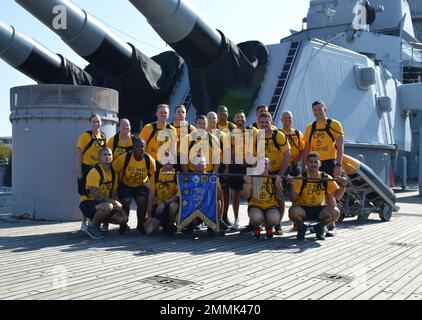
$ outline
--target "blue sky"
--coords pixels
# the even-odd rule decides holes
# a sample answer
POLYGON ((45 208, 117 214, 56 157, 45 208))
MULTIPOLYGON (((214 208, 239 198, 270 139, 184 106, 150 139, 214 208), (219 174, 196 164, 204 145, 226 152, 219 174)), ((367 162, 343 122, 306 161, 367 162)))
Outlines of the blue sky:
MULTIPOLYGON (((237 43, 250 40, 258 40, 266 44, 278 43, 280 39, 290 34, 290 29, 300 30, 302 25, 302 18, 306 16, 309 5, 309 0, 261 0, 189 0, 198 9, 211 25, 223 31, 228 38, 237 43)), ((73 0, 76 4, 112 27, 116 33, 126 41, 131 43, 148 56, 152 56, 162 51, 172 50, 159 37, 148 24, 143 16, 136 11, 129 1, 123 0, 73 0)), ((13 0, 0 0, 0 21, 12 25, 19 31, 35 39, 54 52, 62 54, 67 58, 83 68, 88 63, 78 56, 51 31, 21 7, 13 0)), ((0 136, 11 135, 11 125, 9 121, 10 110, 9 105, 9 91, 11 87, 23 85, 34 84, 32 80, 11 67, 0 59, 0 136)))

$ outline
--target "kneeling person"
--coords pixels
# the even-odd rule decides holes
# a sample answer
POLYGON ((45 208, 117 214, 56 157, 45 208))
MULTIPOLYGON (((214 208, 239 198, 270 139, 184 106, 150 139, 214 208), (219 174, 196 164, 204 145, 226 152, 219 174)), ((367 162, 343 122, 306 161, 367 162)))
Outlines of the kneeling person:
POLYGON ((99 228, 101 223, 109 223, 121 225, 125 225, 128 220, 128 216, 124 213, 122 204, 117 201, 117 188, 118 184, 116 175, 111 165, 113 158, 111 149, 105 148, 100 151, 100 163, 94 166, 88 173, 86 180, 86 189, 90 192, 86 195, 81 196, 81 200, 80 207, 81 211, 84 215, 92 220, 91 226, 88 227, 86 231, 93 239, 102 239, 103 237, 99 228))
POLYGON ((161 225, 164 231, 169 235, 173 235, 176 230, 175 221, 179 208, 179 204, 177 180, 177 174, 172 164, 168 163, 163 165, 162 169, 156 171, 150 182, 150 186, 148 202, 148 210, 147 210, 149 217, 144 225, 146 234, 150 235, 157 231, 160 225, 161 225))
MULTIPOLYGON (((266 235, 269 240, 273 237, 273 227, 279 224, 281 219, 281 213, 278 203, 283 196, 282 185, 282 180, 280 176, 274 177, 253 177, 245 176, 244 179, 245 182, 243 190, 243 195, 245 199, 248 199, 248 213, 250 220, 249 224, 254 227, 253 236, 259 239, 261 230, 259 226, 264 225, 266 229, 266 235)), ((265 157, 265 169, 262 175, 269 176, 270 160, 265 157)))
MULTIPOLYGON (((134 145, 133 150, 122 155, 112 164, 119 177, 119 184, 118 193, 124 209, 129 216, 131 200, 134 198, 137 206, 137 229, 140 233, 144 233, 144 223, 146 219, 146 215, 148 195, 148 191, 147 184, 151 176, 155 173, 156 169, 155 160, 148 154, 144 152, 145 142, 141 139, 136 137, 133 140, 134 145)), ((124 233, 128 228, 127 226, 123 226, 120 231, 120 233, 124 233)))
POLYGON ((321 161, 318 153, 314 152, 308 154, 307 159, 307 172, 302 179, 296 179, 289 177, 288 182, 294 186, 288 190, 290 199, 294 205, 289 209, 289 216, 293 223, 299 227, 297 235, 297 240, 304 240, 307 228, 303 221, 318 221, 318 223, 314 228, 318 240, 325 240, 325 226, 335 222, 339 218, 340 212, 336 204, 336 198, 339 199, 343 196, 347 182, 347 178, 339 178, 340 187, 335 181, 331 180, 332 177, 320 171, 321 161))

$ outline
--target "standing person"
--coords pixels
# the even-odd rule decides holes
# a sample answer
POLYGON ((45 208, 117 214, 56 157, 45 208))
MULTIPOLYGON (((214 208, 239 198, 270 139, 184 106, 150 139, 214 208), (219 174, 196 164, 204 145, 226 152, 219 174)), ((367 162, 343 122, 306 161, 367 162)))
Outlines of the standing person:
POLYGON ((117 159, 121 155, 125 153, 133 150, 133 142, 131 130, 131 125, 129 119, 120 119, 119 124, 119 132, 114 136, 107 141, 107 147, 111 149, 113 153, 113 159, 117 159))
MULTIPOLYGON (((86 177, 89 171, 96 164, 100 162, 100 151, 106 146, 106 135, 100 131, 102 123, 101 118, 98 114, 95 114, 90 117, 91 130, 85 132, 78 138, 76 151, 78 187, 78 191, 80 195, 84 195, 86 192, 85 188, 86 186, 86 177)), ((88 218, 81 213, 81 225, 80 230, 84 232, 88 229, 88 218)))
POLYGON ((165 104, 161 104, 157 106, 156 113, 157 121, 153 123, 146 125, 142 130, 140 134, 140 138, 144 140, 146 144, 145 151, 157 161, 158 161, 157 165, 160 166, 159 152, 161 147, 170 141, 170 145, 169 150, 161 150, 161 156, 164 157, 164 152, 169 151, 172 157, 176 159, 177 155, 177 130, 168 122, 169 116, 169 106, 165 104), (159 134, 163 129, 166 129, 165 139, 160 139, 159 134))
POLYGON ((182 164, 183 172, 195 172, 195 164, 190 160, 199 155, 203 156, 206 160, 205 172, 210 173, 218 173, 220 165, 219 163, 213 163, 213 152, 217 153, 221 157, 220 143, 217 137, 211 133, 207 132, 207 117, 204 115, 198 115, 196 119, 195 124, 197 130, 193 131, 188 137, 189 146, 187 150, 182 150, 180 156, 188 160, 188 164, 182 164), (191 153, 196 152, 196 155, 191 153))
MULTIPOLYGON (((243 110, 239 110, 234 115, 233 119, 237 128, 231 131, 231 140, 232 162, 229 167, 229 174, 241 174, 246 175, 247 171, 247 161, 246 163, 247 154, 251 151, 250 144, 256 145, 256 137, 258 130, 254 127, 250 127, 246 126, 246 116, 243 110), (236 163, 237 150, 242 150, 242 163, 236 163), (247 129, 252 131, 252 137, 247 138, 248 133, 247 129)), ((232 204, 235 220, 233 226, 235 230, 239 229, 239 216, 240 196, 243 189, 243 183, 244 185, 243 177, 229 177, 228 182, 231 192, 232 204)), ((254 147, 252 152, 255 153, 254 147)))
MULTIPOLYGON (((270 161, 270 175, 278 175, 283 178, 285 172, 286 172, 290 162, 291 153, 291 149, 289 143, 287 139, 283 133, 277 129, 273 129, 272 117, 270 113, 266 112, 259 115, 259 124, 261 129, 265 131, 265 155, 270 161)), ((282 221, 284 215, 285 207, 285 203, 284 199, 277 198, 278 206, 280 210, 281 219, 277 225, 282 221)), ((282 234, 281 227, 277 232, 278 234, 282 234)))
MULTIPOLYGON (((250 219, 250 223, 253 227, 253 236, 259 240, 261 231, 260 225, 264 225, 266 230, 266 236, 269 240, 273 237, 273 227, 279 224, 281 217, 281 213, 278 204, 283 197, 282 186, 282 180, 280 176, 274 177, 253 177, 245 176, 244 179, 245 184, 243 190, 243 195, 245 199, 248 199, 248 214, 250 219)), ((270 160, 265 157, 265 168, 262 175, 266 176, 270 175, 270 160)))
POLYGON ((174 117, 174 122, 170 124, 176 129, 177 133, 178 142, 177 149, 177 163, 175 166, 176 171, 181 172, 182 168, 180 164, 180 146, 181 140, 184 136, 189 134, 196 130, 196 129, 193 125, 189 124, 186 120, 186 109, 184 105, 178 105, 180 106, 176 107, 174 117))
MULTIPOLYGON (((283 127, 279 130, 284 133, 286 137, 289 142, 291 149, 291 155, 289 167, 285 173, 285 176, 299 176, 301 173, 301 169, 299 164, 302 160, 305 143, 302 133, 298 130, 293 128, 293 114, 289 111, 285 111, 282 114, 281 120, 283 125, 283 127)), ((291 186, 284 179, 283 184, 286 194, 288 193, 288 188, 291 186)), ((276 227, 276 234, 282 229, 280 225, 276 227)), ((294 226, 294 229, 297 229, 297 227, 294 226)))
POLYGON ((166 234, 173 235, 176 230, 175 222, 179 209, 178 184, 176 171, 171 163, 167 163, 163 165, 163 167, 155 172, 151 179, 148 200, 148 208, 147 212, 149 217, 145 224, 145 231, 148 236, 156 232, 161 225, 166 234))
MULTIPOLYGON (((147 183, 156 170, 156 164, 154 159, 149 154, 145 153, 145 143, 142 139, 134 138, 134 150, 120 156, 113 164, 114 169, 119 178, 119 183, 118 194, 123 206, 124 211, 129 215, 131 202, 134 198, 137 205, 137 229, 141 234, 145 233, 144 224, 146 220, 146 214, 148 202, 148 190, 147 183)), ((128 230, 128 226, 124 224, 118 232, 123 233, 128 230)))
MULTIPOLYGON (((224 147, 229 148, 231 143, 230 138, 230 134, 237 126, 232 122, 228 121, 229 114, 226 106, 222 105, 217 108, 217 117, 218 121, 217 125, 217 129, 221 130, 221 136, 220 138, 221 142, 221 146, 224 155, 224 147)), ((222 189, 223 195, 223 220, 225 224, 229 226, 231 224, 228 218, 228 213, 230 202, 230 189, 227 176, 220 176, 220 184, 222 189)), ((224 158, 223 158, 219 169, 219 173, 229 174, 229 167, 230 163, 224 163, 224 158)))
POLYGON ((299 226, 297 234, 297 240, 304 240, 307 229, 304 222, 309 220, 318 222, 314 229, 318 240, 324 240, 326 235, 325 232, 325 226, 334 223, 338 218, 340 213, 335 201, 343 196, 347 183, 347 179, 343 177, 339 179, 340 187, 335 181, 331 181, 331 176, 319 170, 321 163, 319 154, 316 152, 312 152, 307 155, 307 170, 304 174, 304 179, 295 179, 292 177, 288 178, 289 183, 294 185, 289 190, 289 197, 293 204, 289 211, 289 216, 295 225, 299 226))
POLYGON ((84 215, 92 220, 91 226, 87 227, 86 231, 89 236, 94 239, 102 239, 103 237, 99 228, 101 223, 111 223, 121 225, 127 224, 128 218, 126 214, 122 211, 123 206, 117 199, 117 176, 112 167, 112 162, 113 158, 111 149, 105 148, 100 151, 100 157, 99 161, 89 172, 86 178, 86 188, 88 192, 80 198, 80 210, 84 215))
MULTIPOLYGON (((312 105, 312 110, 316 120, 306 128, 304 137, 305 143, 302 166, 303 172, 307 170, 306 163, 307 156, 311 152, 318 152, 321 160, 321 166, 320 170, 335 178, 339 177, 342 172, 342 163, 344 151, 344 134, 342 126, 340 122, 336 120, 327 118, 327 108, 323 102, 319 101, 315 101, 312 105)), ((335 236, 335 222, 334 222, 328 226, 327 236, 335 236)))
MULTIPOLYGON (((268 113, 269 111, 269 109, 267 105, 263 104, 259 105, 258 105, 256 109, 256 123, 255 121, 252 125, 252 127, 254 127, 257 129, 261 129, 259 122, 259 116, 264 113, 268 113)), ((278 128, 274 125, 272 125, 272 129, 275 130, 278 128)))
POLYGON ((227 134, 228 133, 232 130, 236 128, 236 125, 232 122, 228 121, 229 114, 228 113, 228 109, 226 106, 222 105, 218 107, 217 112, 218 123, 217 124, 217 129, 219 129, 223 131, 227 134))

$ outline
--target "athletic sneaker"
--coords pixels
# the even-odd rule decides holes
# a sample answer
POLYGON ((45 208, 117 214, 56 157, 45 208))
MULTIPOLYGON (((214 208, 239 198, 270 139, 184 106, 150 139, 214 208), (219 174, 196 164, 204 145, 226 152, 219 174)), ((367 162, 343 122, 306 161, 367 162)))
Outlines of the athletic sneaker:
POLYGON ((274 228, 275 230, 275 234, 279 235, 283 235, 283 232, 281 224, 278 224, 280 225, 276 225, 274 228))
POLYGON ((121 236, 122 235, 131 229, 130 228, 127 224, 123 224, 125 225, 120 225, 118 232, 121 236))
POLYGON ((224 231, 225 231, 229 230, 229 226, 222 220, 220 220, 220 229, 224 231))
POLYGON ((316 234, 316 238, 319 240, 325 240, 325 228, 321 226, 319 225, 321 224, 316 224, 314 227, 315 232, 316 234))
POLYGON ((273 230, 272 228, 268 228, 267 230, 266 228, 266 238, 268 239, 272 239, 273 237, 273 230))
POLYGON ((307 231, 307 227, 308 226, 304 225, 298 229, 297 234, 297 240, 303 240, 305 239, 305 235, 307 231))
POLYGON ((257 239, 258 239, 260 238, 261 228, 259 227, 255 228, 254 228, 253 232, 253 236, 257 239))
POLYGON ((101 226, 101 231, 106 232, 110 231, 109 230, 109 223, 103 223, 101 226))
POLYGON ((99 240, 104 238, 104 237, 98 229, 93 227, 88 227, 86 231, 86 232, 92 239, 99 240))
POLYGON ((240 219, 236 219, 233 225, 233 228, 236 230, 238 230, 240 225, 239 220, 240 219))
POLYGON ((80 231, 85 232, 87 231, 88 227, 88 226, 84 220, 82 223, 81 221, 80 231))
POLYGON ((325 234, 326 237, 332 237, 336 236, 336 229, 333 225, 329 225, 328 228, 327 232, 325 234))

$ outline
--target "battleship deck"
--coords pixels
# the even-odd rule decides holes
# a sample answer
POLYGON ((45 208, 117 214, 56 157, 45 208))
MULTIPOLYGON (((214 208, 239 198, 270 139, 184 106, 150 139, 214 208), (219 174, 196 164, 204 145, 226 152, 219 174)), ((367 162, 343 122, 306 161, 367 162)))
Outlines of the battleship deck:
MULTIPOLYGON (((417 197, 416 191, 398 194, 401 209, 399 214, 394 214, 391 222, 383 223, 374 213, 366 225, 357 225, 355 219, 348 219, 338 224, 338 236, 316 242, 314 235, 307 235, 307 240, 302 242, 295 241, 295 233, 289 232, 290 224, 285 218, 284 224, 285 234, 270 240, 255 240, 251 236, 236 233, 214 239, 207 239, 205 231, 194 237, 141 236, 133 231, 121 237, 113 228, 103 241, 90 240, 87 235, 78 231, 79 223, 52 223, 7 219, 0 220, 0 299, 187 299, 206 299, 210 300, 229 299, 386 299, 411 299, 422 300, 422 199, 417 197)), ((246 223, 246 206, 241 207, 242 222, 246 223)))

